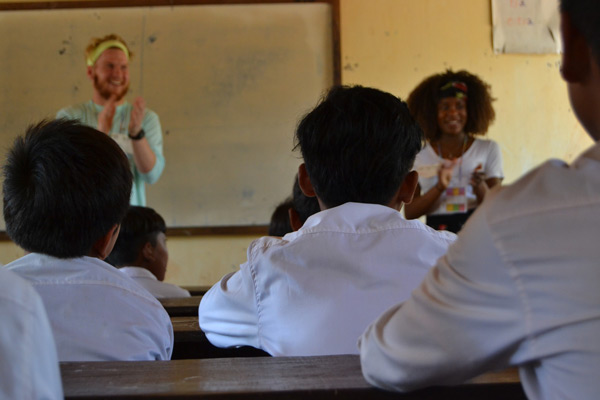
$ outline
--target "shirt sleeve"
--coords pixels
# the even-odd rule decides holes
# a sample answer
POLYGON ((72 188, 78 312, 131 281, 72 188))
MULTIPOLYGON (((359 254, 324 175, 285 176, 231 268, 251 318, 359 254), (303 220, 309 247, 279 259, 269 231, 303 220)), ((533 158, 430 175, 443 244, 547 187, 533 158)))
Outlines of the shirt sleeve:
POLYGON ((251 346, 260 348, 258 333, 258 315, 256 301, 256 292, 250 264, 246 263, 241 266, 239 271, 226 275, 204 295, 199 307, 199 319, 200 327, 205 333, 208 340, 214 345, 218 347, 251 346))
POLYGON ((489 140, 489 149, 488 154, 486 158, 485 165, 485 173, 488 178, 504 178, 503 168, 503 164, 501 152, 499 146, 496 142, 489 140))
POLYGON ((143 181, 149 184, 155 183, 161 176, 165 166, 165 159, 163 155, 163 141, 161 125, 157 114, 150 110, 147 110, 143 119, 142 127, 145 132, 145 137, 156 157, 156 162, 153 168, 145 174, 138 171, 139 175, 143 181))
POLYGON ((378 387, 405 392, 429 386, 459 384, 488 370, 508 367, 519 352, 528 352, 523 341, 525 334, 524 309, 519 292, 511 274, 494 245, 484 212, 478 209, 463 228, 457 242, 451 246, 446 256, 441 258, 409 300, 388 310, 365 331, 359 341, 363 374, 368 381, 378 387))

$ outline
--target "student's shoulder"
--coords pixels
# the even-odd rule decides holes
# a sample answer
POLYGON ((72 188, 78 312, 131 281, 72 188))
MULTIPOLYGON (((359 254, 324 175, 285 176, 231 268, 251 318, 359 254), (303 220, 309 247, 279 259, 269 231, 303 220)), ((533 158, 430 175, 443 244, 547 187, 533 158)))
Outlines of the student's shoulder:
POLYGON ((5 268, 0 268, 0 302, 12 308, 18 308, 30 312, 35 313, 39 304, 36 300, 38 296, 33 287, 24 279, 20 277, 15 273, 5 268))
POLYGON ((274 249, 280 249, 288 245, 293 241, 296 236, 295 232, 290 233, 284 236, 284 237, 266 236, 261 237, 252 241, 249 246, 247 252, 248 260, 258 257, 262 254, 274 249))
POLYGON ((457 235, 451 232, 443 230, 436 230, 428 226, 417 219, 411 220, 405 220, 406 227, 411 229, 412 234, 421 236, 428 240, 437 242, 443 245, 449 246, 451 244, 457 239, 457 235))
POLYGON ((562 209, 577 208, 584 204, 591 205, 600 203, 600 178, 594 171, 600 168, 600 160, 589 160, 596 165, 591 168, 577 168, 569 165, 562 160, 550 159, 533 169, 511 184, 493 189, 485 201, 480 207, 486 212, 486 216, 490 223, 506 221, 513 219, 522 224, 528 216, 547 214, 555 214, 562 209))

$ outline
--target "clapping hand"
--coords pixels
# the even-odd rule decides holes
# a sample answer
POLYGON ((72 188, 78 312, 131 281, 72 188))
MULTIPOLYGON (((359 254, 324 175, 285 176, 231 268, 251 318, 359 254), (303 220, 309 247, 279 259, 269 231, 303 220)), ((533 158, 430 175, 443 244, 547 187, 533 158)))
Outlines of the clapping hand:
POLYGON ((139 133, 142 128, 142 123, 145 111, 145 102, 142 97, 138 97, 134 100, 133 107, 131 112, 129 125, 128 130, 130 136, 135 136, 139 133))

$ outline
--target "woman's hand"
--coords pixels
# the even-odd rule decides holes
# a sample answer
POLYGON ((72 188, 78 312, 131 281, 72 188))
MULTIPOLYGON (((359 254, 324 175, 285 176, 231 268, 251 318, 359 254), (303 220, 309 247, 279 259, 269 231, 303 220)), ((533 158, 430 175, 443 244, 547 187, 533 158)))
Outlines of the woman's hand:
POLYGON ((489 189, 489 188, 486 182, 487 178, 486 174, 482 170, 482 166, 480 163, 473 172, 471 176, 470 183, 477 198, 478 204, 482 202, 485 196, 489 189))
POLYGON ((449 185, 451 181, 453 173, 454 168, 457 164, 457 160, 447 161, 449 160, 444 160, 440 166, 438 173, 438 182, 436 186, 440 191, 444 191, 449 185))

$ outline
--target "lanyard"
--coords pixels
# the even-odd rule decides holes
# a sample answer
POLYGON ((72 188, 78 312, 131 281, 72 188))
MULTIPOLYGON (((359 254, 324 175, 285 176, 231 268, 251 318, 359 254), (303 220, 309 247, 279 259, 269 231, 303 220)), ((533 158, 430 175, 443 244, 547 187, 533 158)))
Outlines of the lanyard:
MULTIPOLYGON (((459 158, 460 159, 459 164, 459 185, 461 181, 462 183, 462 166, 463 156, 466 148, 467 140, 467 136, 466 134, 463 143, 461 154, 459 158)), ((438 142, 437 144, 439 157, 443 160, 442 152, 440 143, 438 142)))

